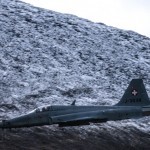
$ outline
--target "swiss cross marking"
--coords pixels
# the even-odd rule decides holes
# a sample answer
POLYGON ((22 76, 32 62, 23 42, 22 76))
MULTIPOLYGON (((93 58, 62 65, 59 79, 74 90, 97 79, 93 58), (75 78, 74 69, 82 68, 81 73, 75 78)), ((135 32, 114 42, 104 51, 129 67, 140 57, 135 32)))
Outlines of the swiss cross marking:
POLYGON ((133 90, 132 93, 135 97, 138 93, 136 90, 133 90))

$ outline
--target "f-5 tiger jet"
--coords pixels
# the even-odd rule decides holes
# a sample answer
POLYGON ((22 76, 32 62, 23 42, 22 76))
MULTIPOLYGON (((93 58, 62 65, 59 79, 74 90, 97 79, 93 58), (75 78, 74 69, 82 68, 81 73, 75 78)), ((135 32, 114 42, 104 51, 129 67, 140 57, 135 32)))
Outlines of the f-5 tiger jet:
POLYGON ((0 122, 0 128, 5 129, 28 127, 48 125, 57 124, 61 127, 68 126, 88 125, 91 123, 99 123, 103 122, 121 120, 133 118, 139 118, 150 115, 150 101, 142 80, 143 79, 132 79, 127 89, 121 99, 118 103, 112 106, 76 106, 74 101, 70 106, 58 105, 40 107, 32 111, 31 112, 20 116, 9 120, 2 120, 2 122, 0 122))

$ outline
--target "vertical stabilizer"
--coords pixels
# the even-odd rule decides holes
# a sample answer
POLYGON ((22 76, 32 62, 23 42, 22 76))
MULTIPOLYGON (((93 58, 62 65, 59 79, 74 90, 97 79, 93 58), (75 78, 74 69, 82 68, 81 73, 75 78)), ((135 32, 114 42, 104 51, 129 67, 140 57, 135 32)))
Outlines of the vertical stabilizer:
POLYGON ((123 96, 117 105, 122 106, 143 106, 150 105, 150 101, 144 85, 143 82, 143 80, 141 79, 132 79, 132 80, 129 85, 123 96))

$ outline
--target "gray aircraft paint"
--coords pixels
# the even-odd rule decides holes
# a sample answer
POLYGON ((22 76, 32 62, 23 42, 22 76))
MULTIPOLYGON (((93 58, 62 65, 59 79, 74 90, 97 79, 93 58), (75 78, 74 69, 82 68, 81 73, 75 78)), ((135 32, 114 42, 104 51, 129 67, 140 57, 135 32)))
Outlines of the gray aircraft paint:
POLYGON ((84 125, 88 125, 92 122, 97 123, 105 122, 111 120, 121 120, 133 118, 141 118, 141 117, 150 115, 150 102, 145 88, 142 79, 133 79, 130 83, 128 87, 120 101, 115 105, 113 106, 77 106, 75 105, 75 101, 69 106, 61 106, 57 105, 53 106, 48 106, 40 107, 36 109, 25 115, 20 116, 9 120, 3 120, 0 124, 0 128, 4 129, 7 128, 13 128, 28 127, 37 126, 48 125, 57 124, 60 126, 69 126, 84 125))

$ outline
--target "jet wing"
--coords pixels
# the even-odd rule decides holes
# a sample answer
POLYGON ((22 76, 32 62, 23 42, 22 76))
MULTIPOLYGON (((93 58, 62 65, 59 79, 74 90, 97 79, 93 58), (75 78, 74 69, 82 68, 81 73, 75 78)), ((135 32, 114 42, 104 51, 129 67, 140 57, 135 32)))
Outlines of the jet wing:
POLYGON ((91 122, 106 122, 107 120, 108 119, 104 116, 103 111, 90 111, 86 112, 81 112, 68 114, 56 116, 51 117, 52 122, 55 123, 59 124, 59 126, 70 126, 83 125, 87 125, 91 122))

